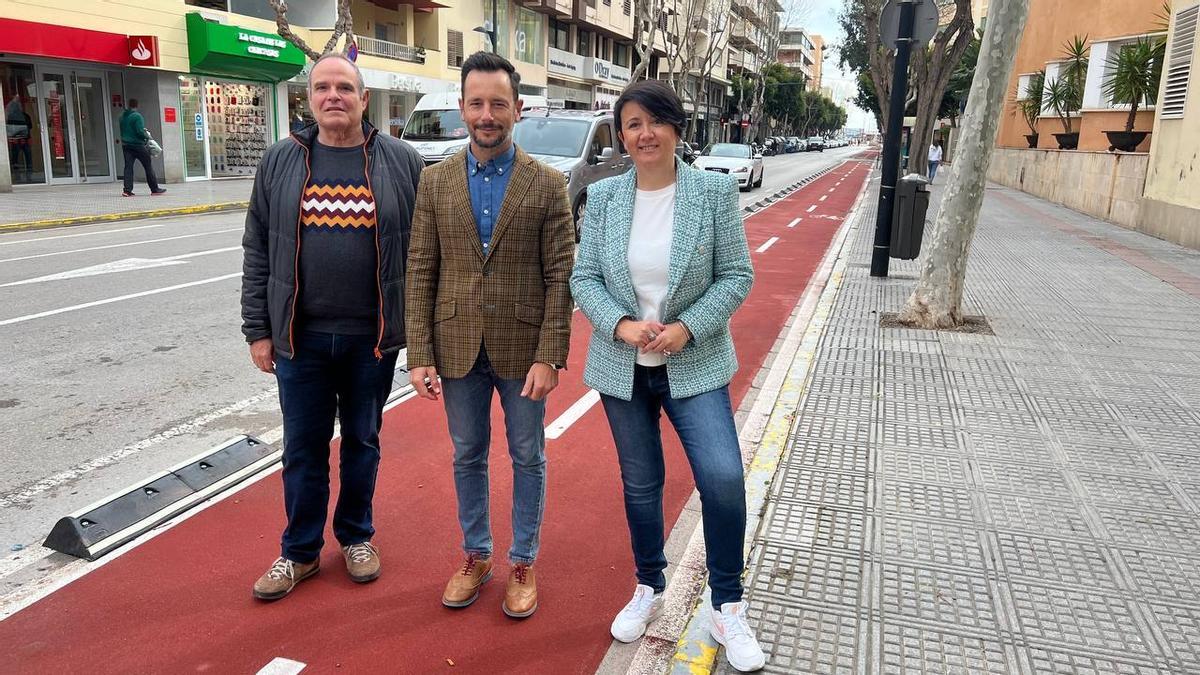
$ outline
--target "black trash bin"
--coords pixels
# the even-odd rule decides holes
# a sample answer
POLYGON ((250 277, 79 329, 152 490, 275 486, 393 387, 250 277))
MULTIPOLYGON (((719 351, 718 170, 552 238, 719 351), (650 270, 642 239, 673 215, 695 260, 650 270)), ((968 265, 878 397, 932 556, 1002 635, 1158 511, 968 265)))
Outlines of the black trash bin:
POLYGON ((907 260, 917 259, 920 252, 929 200, 928 181, 920 174, 911 173, 900 179, 897 186, 889 251, 890 257, 907 260))

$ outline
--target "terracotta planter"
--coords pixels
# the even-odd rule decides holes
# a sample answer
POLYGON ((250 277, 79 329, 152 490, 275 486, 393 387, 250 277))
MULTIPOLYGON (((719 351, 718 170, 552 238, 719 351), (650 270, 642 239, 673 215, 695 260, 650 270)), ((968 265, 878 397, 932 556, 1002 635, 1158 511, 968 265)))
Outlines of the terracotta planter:
POLYGON ((1060 150, 1077 150, 1080 133, 1076 132, 1071 133, 1057 133, 1053 134, 1058 143, 1060 150))
POLYGON ((1028 148, 1033 149, 1037 148, 1039 136, 1039 134, 1035 133, 1033 134, 1029 134, 1024 136, 1028 144, 1028 148))
POLYGON ((1134 152, 1137 148, 1151 132, 1145 131, 1133 131, 1129 132, 1121 131, 1104 131, 1110 142, 1109 151, 1117 150, 1127 152, 1134 152))

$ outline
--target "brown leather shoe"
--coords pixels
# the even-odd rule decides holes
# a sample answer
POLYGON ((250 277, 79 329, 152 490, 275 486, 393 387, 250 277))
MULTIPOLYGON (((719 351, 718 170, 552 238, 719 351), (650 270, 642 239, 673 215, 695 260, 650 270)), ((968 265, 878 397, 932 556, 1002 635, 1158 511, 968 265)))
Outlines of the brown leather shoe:
POLYGON ((449 581, 444 592, 442 600, 443 605, 453 608, 461 608, 469 606, 478 598, 479 590, 483 583, 491 579, 493 565, 491 557, 485 558, 473 553, 468 555, 462 567, 449 581))
POLYGON ((381 572, 381 562, 376 547, 370 542, 362 542, 341 548, 345 559, 348 573, 352 580, 357 583, 366 583, 377 579, 381 572))
POLYGON ((253 596, 259 599, 270 601, 280 599, 289 593, 298 583, 315 574, 319 571, 319 559, 307 564, 302 564, 280 557, 273 564, 271 568, 258 579, 253 588, 253 596))
POLYGON ((514 618, 525 618, 533 614, 537 608, 537 597, 536 578, 532 566, 525 564, 515 564, 512 569, 508 578, 505 597, 502 607, 505 614, 514 618))

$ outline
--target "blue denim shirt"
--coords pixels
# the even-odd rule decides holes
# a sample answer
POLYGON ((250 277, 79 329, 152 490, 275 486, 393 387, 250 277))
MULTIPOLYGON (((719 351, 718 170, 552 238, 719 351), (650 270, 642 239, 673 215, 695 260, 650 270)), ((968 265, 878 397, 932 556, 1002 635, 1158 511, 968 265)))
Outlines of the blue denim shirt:
POLYGON ((515 145, 511 145, 507 151, 486 163, 479 163, 468 148, 466 159, 467 163, 468 185, 473 212, 484 254, 488 256, 491 237, 510 179, 515 156, 515 145))

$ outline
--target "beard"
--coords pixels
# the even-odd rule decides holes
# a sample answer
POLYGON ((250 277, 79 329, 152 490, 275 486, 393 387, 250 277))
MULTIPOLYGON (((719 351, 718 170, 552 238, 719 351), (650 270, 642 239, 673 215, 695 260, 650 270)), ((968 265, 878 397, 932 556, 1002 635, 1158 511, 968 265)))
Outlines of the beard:
POLYGON ((493 126, 491 127, 473 127, 470 132, 471 140, 480 148, 490 149, 498 147, 504 144, 509 139, 509 131, 499 126, 493 126), (494 140, 482 138, 478 131, 499 131, 494 140))

